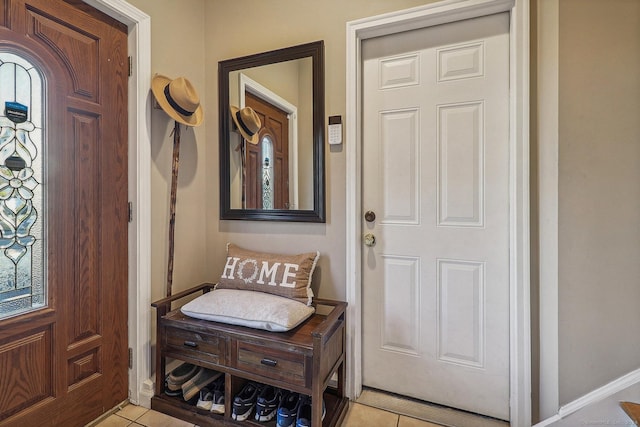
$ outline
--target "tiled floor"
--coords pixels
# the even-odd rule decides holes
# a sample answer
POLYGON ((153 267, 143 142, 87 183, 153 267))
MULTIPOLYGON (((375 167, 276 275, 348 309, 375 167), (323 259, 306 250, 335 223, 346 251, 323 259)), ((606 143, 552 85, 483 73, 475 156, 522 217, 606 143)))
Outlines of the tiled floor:
MULTIPOLYGON (((439 427, 439 425, 396 414, 356 403, 351 403, 349 410, 342 425, 344 427, 439 427)), ((176 419, 156 411, 133 405, 128 405, 96 425, 96 427, 194 427, 191 423, 176 419)))
POLYGON ((368 388, 364 388, 356 402, 371 407, 381 409, 396 414, 400 414, 410 418, 430 421, 436 425, 462 427, 508 427, 509 423, 504 421, 482 416, 459 410, 404 397, 368 388))
POLYGON ((179 420, 156 411, 133 405, 128 405, 123 408, 96 425, 96 427, 138 427, 142 426, 151 427, 193 427, 194 424, 179 420))
POLYGON ((342 426, 345 427, 439 427, 439 425, 397 414, 361 404, 357 403, 351 403, 348 411, 342 426))
MULTIPOLYGON (((442 421, 441 414, 433 414, 433 408, 420 408, 413 402, 392 406, 398 404, 392 399, 386 401, 380 396, 375 393, 368 394, 363 393, 365 404, 351 402, 342 427, 437 427, 446 426, 463 427, 467 426, 480 427, 497 427, 508 426, 508 423, 479 417, 471 419, 468 413, 459 418, 442 421), (437 418, 440 424, 431 423, 408 416, 375 408, 369 405, 374 404, 388 407, 396 407, 395 411, 414 415, 418 417, 428 416, 437 418)), ((634 424, 619 406, 621 400, 640 402, 640 385, 635 385, 571 415, 566 418, 556 422, 551 426, 566 427, 571 427, 579 425, 593 425, 604 426, 619 425, 630 426, 634 424)), ((194 425, 145 408, 132 405, 128 405, 94 426, 104 427, 194 427, 194 425)))

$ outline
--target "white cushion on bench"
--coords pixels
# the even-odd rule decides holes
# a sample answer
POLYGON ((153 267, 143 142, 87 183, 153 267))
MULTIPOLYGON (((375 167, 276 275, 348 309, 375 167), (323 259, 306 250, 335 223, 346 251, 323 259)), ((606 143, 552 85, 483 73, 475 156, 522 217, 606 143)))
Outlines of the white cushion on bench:
POLYGON ((279 332, 286 331, 294 328, 314 313, 315 309, 301 302, 288 298, 262 292, 230 289, 217 289, 204 294, 184 305, 181 309, 182 313, 190 317, 206 320, 279 332))

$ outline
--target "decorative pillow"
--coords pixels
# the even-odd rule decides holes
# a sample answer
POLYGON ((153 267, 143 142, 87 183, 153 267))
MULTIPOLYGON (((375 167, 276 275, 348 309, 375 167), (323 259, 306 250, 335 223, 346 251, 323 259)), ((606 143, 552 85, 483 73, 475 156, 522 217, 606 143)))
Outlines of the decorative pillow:
POLYGON ((202 295, 182 306, 181 311, 187 316, 205 320, 213 321, 279 332, 291 330, 315 312, 314 308, 297 301, 291 299, 265 293, 230 289, 218 289, 202 295))
POLYGON ((319 252, 306 253, 295 255, 284 255, 256 252, 243 249, 228 242, 226 264, 216 289, 235 289, 265 292, 297 300, 308 305, 312 303, 313 293, 310 286, 313 273, 319 257, 319 252))

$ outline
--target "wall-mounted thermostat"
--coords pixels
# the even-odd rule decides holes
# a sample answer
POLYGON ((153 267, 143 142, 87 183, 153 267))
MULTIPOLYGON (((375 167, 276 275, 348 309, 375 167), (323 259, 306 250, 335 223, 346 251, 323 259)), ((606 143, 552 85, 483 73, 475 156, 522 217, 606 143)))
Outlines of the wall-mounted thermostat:
POLYGON ((341 116, 330 116, 328 123, 328 140, 330 145, 337 145, 342 143, 342 123, 341 116))

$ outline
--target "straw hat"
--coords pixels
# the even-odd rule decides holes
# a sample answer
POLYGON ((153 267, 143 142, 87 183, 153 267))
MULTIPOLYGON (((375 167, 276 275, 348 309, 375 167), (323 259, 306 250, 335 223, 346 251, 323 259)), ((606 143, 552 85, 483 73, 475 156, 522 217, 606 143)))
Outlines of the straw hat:
POLYGON ((261 120, 251 107, 246 107, 241 110, 234 106, 230 106, 232 118, 243 137, 249 142, 257 145, 259 137, 258 133, 262 126, 261 120))
POLYGON ((152 80, 152 91, 157 101, 163 110, 172 118, 180 123, 190 126, 198 126, 202 123, 203 117, 203 110, 199 98, 193 85, 184 77, 179 77, 173 80, 163 75, 156 74, 152 80))

